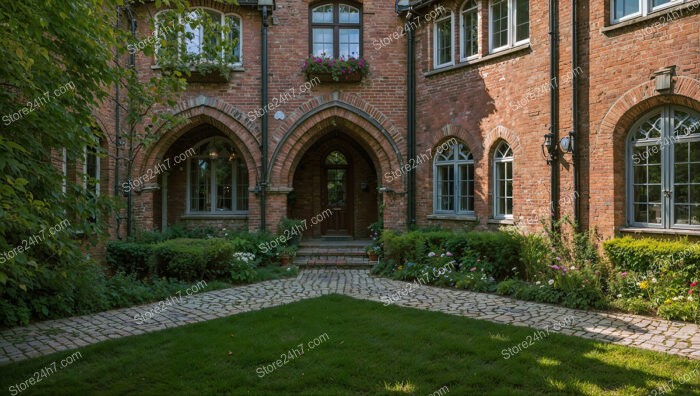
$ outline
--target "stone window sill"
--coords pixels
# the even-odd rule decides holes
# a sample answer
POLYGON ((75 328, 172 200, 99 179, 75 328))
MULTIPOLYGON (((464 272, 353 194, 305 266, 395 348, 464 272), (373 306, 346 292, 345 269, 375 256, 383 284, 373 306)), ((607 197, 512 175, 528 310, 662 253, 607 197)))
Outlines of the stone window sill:
POLYGON ((478 218, 476 216, 469 214, 460 215, 452 214, 443 214, 435 213, 427 216, 427 219, 432 220, 440 220, 463 221, 478 221, 478 218))
POLYGON ((530 43, 526 43, 518 46, 486 55, 485 56, 453 65, 433 70, 423 73, 424 77, 430 77, 442 73, 455 70, 488 62, 494 59, 526 51, 531 49, 530 43))
POLYGON ((655 234, 668 235, 691 236, 700 236, 700 230, 678 229, 666 229, 654 228, 632 227, 622 227, 618 230, 622 233, 633 234, 655 234))
POLYGON ((186 214, 180 217, 183 220, 210 220, 231 219, 248 219, 248 213, 233 214, 227 213, 229 214, 186 214))
POLYGON ((492 224, 509 225, 513 225, 515 224, 515 220, 513 219, 489 219, 488 222, 488 224, 492 224))
POLYGON ((645 23, 651 20, 656 20, 660 22, 668 24, 668 21, 661 22, 659 17, 679 11, 689 11, 690 13, 695 12, 700 9, 697 5, 691 9, 691 7, 696 3, 691 1, 655 11, 645 16, 641 16, 621 22, 614 23, 601 29, 600 32, 605 34, 626 28, 632 26, 645 23))

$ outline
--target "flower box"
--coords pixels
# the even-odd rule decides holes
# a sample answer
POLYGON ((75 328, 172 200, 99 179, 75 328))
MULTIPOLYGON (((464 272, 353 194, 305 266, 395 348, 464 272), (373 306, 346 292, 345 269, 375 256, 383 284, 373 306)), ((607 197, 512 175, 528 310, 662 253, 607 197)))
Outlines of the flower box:
POLYGON ((229 82, 229 78, 230 72, 223 73, 218 69, 213 69, 205 73, 203 73, 197 70, 191 70, 190 75, 186 78, 188 82, 201 83, 225 83, 229 82))
POLYGON ((351 73, 343 75, 340 75, 338 81, 335 81, 331 72, 313 72, 308 74, 308 80, 311 81, 317 78, 322 83, 354 83, 361 82, 363 78, 361 71, 356 71, 351 73))

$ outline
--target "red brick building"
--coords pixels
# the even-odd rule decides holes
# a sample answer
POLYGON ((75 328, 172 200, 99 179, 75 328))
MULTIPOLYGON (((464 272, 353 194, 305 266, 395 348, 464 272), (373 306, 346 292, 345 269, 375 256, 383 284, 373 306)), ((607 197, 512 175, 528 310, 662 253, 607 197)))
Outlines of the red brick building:
MULTIPOLYGON (((162 137, 139 158, 132 179, 133 214, 137 228, 158 229, 179 223, 255 230, 264 227, 274 231, 282 217, 311 219, 330 207, 334 214, 308 229, 307 236, 336 235, 367 236, 367 227, 381 216, 387 228, 404 229, 410 225, 486 229, 509 223, 538 230, 540 219, 568 215, 608 236, 629 232, 683 234, 698 233, 700 221, 700 2, 679 0, 532 1, 524 0, 411 1, 287 1, 239 0, 239 7, 211 1, 193 1, 192 6, 206 8, 211 16, 235 27, 236 59, 227 78, 219 82, 192 82, 173 111, 188 120, 175 130, 162 131, 162 137), (358 82, 317 82, 301 71, 309 54, 333 57, 363 57, 369 64, 370 73, 358 82), (152 181, 137 186, 135 180, 169 160, 168 169, 152 181)), ((159 12, 152 3, 135 8, 136 36, 144 40, 154 33, 153 17, 159 12)), ((135 50, 135 66, 144 79, 160 74, 157 59, 135 50)), ((200 34, 183 44, 196 50, 200 34)), ((115 176, 106 163, 101 177, 115 176)))

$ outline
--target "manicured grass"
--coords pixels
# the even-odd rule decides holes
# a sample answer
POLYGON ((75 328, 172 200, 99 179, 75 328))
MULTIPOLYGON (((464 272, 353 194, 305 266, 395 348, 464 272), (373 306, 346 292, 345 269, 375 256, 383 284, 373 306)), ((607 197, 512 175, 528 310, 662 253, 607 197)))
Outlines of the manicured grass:
MULTIPOLYGON (((83 358, 45 379, 22 394, 129 394, 162 395, 196 394, 200 395, 289 394, 327 395, 430 394, 447 385, 450 395, 531 395, 550 394, 593 395, 644 395, 671 379, 675 380, 672 395, 699 395, 700 362, 658 353, 599 343, 580 338, 552 334, 508 359, 503 359, 502 350, 524 342, 534 331, 528 328, 500 325, 437 313, 395 307, 333 295, 283 306, 155 333, 106 342, 80 349, 83 358), (269 365, 302 342, 305 353, 260 378, 260 367, 269 365), (310 350, 308 343, 325 334, 327 338, 310 350), (676 379, 688 373, 693 378, 683 385, 676 379)), ((54 355, 0 367, 0 389, 4 392, 11 386, 31 377, 34 372, 73 353, 63 352, 54 355)))

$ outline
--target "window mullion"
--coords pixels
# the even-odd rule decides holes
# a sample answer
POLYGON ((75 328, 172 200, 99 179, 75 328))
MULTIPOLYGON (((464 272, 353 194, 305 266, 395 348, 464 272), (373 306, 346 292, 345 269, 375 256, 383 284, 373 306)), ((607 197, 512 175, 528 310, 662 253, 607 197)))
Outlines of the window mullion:
MULTIPOLYGON (((455 214, 459 213, 459 203, 460 187, 459 168, 457 158, 454 159, 453 166, 453 198, 454 212, 455 214)), ((456 152, 455 150, 455 155, 459 155, 456 152)))

